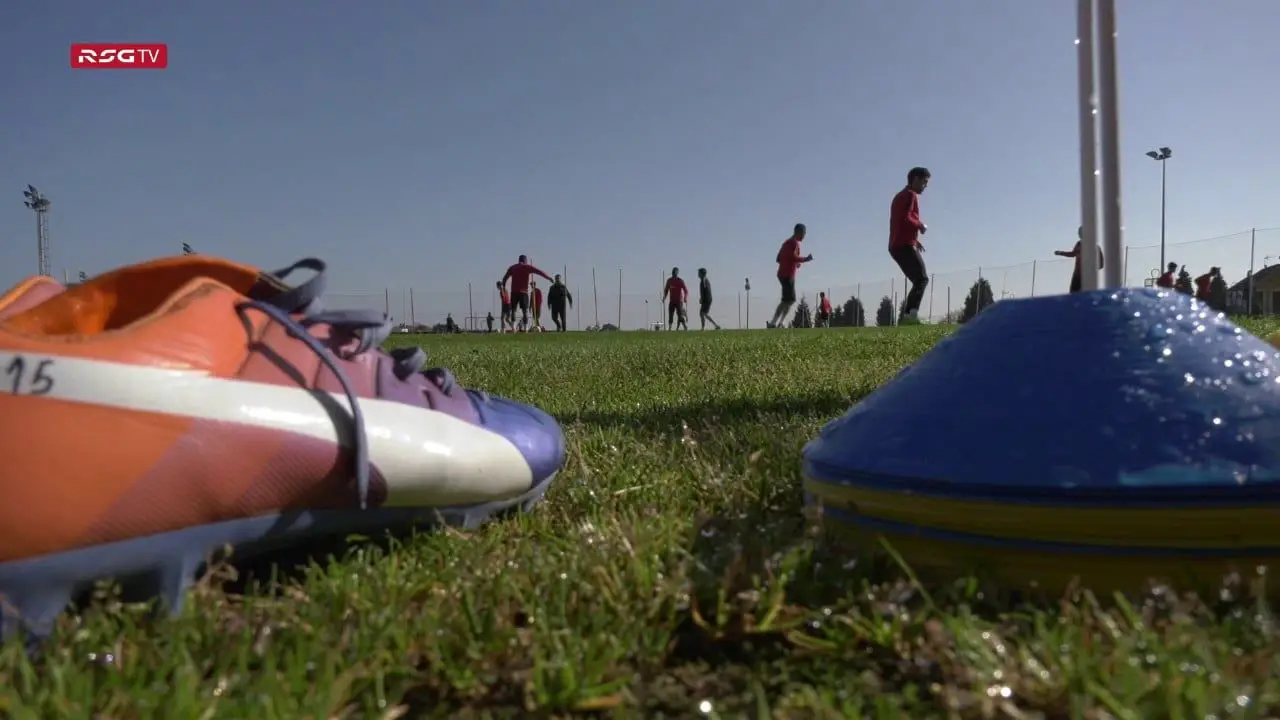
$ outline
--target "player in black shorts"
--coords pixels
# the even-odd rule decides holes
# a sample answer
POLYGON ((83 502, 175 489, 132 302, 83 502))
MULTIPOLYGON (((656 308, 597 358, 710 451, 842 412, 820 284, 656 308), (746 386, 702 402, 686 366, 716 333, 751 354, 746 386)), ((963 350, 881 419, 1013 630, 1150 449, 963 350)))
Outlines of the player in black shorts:
POLYGON ((722 329, 710 315, 710 311, 712 303, 712 288, 705 268, 699 268, 698 272, 699 282, 699 301, 701 329, 705 330, 707 322, 710 322, 716 330, 722 329))
POLYGON ((785 320, 796 300, 795 279, 800 265, 812 261, 813 255, 801 256, 801 245, 806 235, 806 226, 802 223, 798 223, 794 226, 793 235, 783 243, 776 257, 778 265, 777 275, 781 288, 781 300, 775 311, 773 318, 765 324, 769 328, 785 328, 785 320))

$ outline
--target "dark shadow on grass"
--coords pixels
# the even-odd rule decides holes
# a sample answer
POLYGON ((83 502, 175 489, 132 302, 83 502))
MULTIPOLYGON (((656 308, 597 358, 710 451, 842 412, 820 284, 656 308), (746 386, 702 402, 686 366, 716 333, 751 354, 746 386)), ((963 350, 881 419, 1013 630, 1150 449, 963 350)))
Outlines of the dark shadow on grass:
MULTIPOLYGON (((315 538, 299 544, 280 549, 243 556, 234 555, 217 561, 234 570, 233 578, 222 583, 221 590, 234 594, 275 594, 282 588, 303 580, 308 567, 315 565, 323 568, 333 561, 341 561, 358 549, 375 548, 385 555, 396 552, 399 546, 411 542, 415 536, 451 531, 441 525, 392 527, 381 532, 358 535, 336 535, 315 538)), ((490 522, 501 522, 506 518, 521 511, 514 507, 490 517, 490 522)))

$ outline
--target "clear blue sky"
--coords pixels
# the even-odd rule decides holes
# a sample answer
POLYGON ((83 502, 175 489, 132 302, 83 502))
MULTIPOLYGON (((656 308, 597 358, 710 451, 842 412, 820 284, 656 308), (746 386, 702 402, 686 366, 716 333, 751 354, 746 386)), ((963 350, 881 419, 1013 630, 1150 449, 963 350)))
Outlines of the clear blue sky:
MULTIPOLYGON (((0 77, 0 190, 0 283, 35 271, 34 217, 20 205, 23 185, 33 182, 51 197, 54 272, 96 271, 178 250, 180 243, 268 267, 313 254, 331 262, 334 290, 415 289, 418 302, 464 312, 467 280, 482 294, 520 252, 551 271, 568 265, 571 283, 588 296, 592 266, 601 274, 601 294, 617 293, 617 268, 624 267, 626 292, 653 294, 663 269, 709 267, 724 301, 751 275, 759 297, 773 299, 773 255, 795 221, 808 223, 815 262, 802 270, 802 288, 847 287, 897 276, 885 252, 888 202, 913 164, 931 167, 934 179, 922 202, 932 272, 1045 260, 1073 242, 1079 208, 1073 3, 1018 0, 919 0, 905 4, 864 0, 469 0, 174 3, 155 0, 63 1, 7 6, 0 41, 6 69, 0 77), (167 41, 171 67, 161 72, 69 71, 69 42, 167 41)), ((1135 245, 1156 242, 1159 229, 1159 169, 1142 152, 1169 144, 1169 241, 1179 242, 1280 224, 1280 187, 1273 165, 1280 152, 1276 0, 1120 2, 1121 111, 1126 240, 1135 245)), ((1247 266, 1248 239, 1228 243, 1230 258, 1196 245, 1173 259, 1222 264, 1236 280, 1247 266)), ((1038 293, 1066 286, 1067 265, 1041 266, 1038 293)), ((1280 231, 1260 241, 1259 255, 1280 255, 1280 231)), ((1020 270, 1012 292, 1025 295, 1027 272, 1020 270)))

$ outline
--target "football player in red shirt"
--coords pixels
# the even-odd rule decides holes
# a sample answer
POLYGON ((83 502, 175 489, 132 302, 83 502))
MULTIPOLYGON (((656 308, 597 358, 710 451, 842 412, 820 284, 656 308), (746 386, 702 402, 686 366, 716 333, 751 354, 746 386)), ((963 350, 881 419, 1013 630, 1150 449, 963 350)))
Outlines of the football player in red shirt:
POLYGON ((1177 263, 1171 262, 1167 265, 1166 271, 1156 280, 1156 286, 1161 288, 1172 289, 1175 287, 1175 273, 1178 268, 1177 263))
POLYGON ((530 306, 530 279, 532 275, 538 275, 551 281, 551 276, 529 263, 526 255, 520 255, 517 263, 510 266, 498 284, 504 286, 507 280, 511 279, 511 300, 513 321, 516 310, 521 311, 520 330, 524 331, 528 325, 530 306))
POLYGON ((514 313, 511 302, 511 298, 503 282, 499 281, 496 284, 499 293, 500 301, 500 309, 499 332, 505 332, 508 330, 514 331, 514 313))
POLYGON ((817 327, 829 327, 833 312, 831 301, 825 292, 819 292, 819 304, 817 316, 817 327))
POLYGON ((535 281, 531 281, 532 309, 532 319, 533 325, 532 329, 537 332, 542 332, 543 328, 540 321, 544 298, 543 292, 535 281))
POLYGON ((778 265, 777 275, 781 288, 781 300, 771 321, 765 323, 768 328, 783 327, 785 318, 796 301, 795 281, 798 270, 802 264, 809 262, 813 259, 812 254, 801 256, 801 245, 806 235, 806 226, 800 222, 794 226, 793 235, 783 242, 776 257, 778 265))
POLYGON ((1212 267, 1209 272, 1195 278, 1195 297, 1202 302, 1208 303, 1210 299, 1211 289, 1213 280, 1220 275, 1220 268, 1216 267, 1212 267))
POLYGON ((919 239, 928 229, 920 218, 919 197, 928 185, 931 175, 928 169, 916 166, 909 171, 906 186, 896 194, 891 203, 889 253, 911 284, 898 324, 918 324, 918 310, 929 282, 929 278, 922 255, 924 249, 919 239))
POLYGON ((679 276, 679 268, 672 268, 670 277, 666 280, 663 291, 662 298, 668 302, 668 321, 667 330, 673 330, 680 326, 687 331, 687 315, 685 308, 688 297, 688 287, 679 276))

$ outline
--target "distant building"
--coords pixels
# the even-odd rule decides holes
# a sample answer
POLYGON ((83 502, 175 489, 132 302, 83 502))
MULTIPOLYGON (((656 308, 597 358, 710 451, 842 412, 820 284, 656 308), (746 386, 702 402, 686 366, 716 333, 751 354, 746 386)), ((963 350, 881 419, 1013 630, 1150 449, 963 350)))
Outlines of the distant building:
POLYGON ((1280 315, 1280 264, 1263 267, 1256 271, 1251 278, 1247 275, 1244 279, 1231 286, 1228 291, 1228 306, 1231 313, 1244 314, 1249 311, 1248 295, 1251 279, 1253 288, 1253 297, 1252 312, 1256 315, 1280 315))

